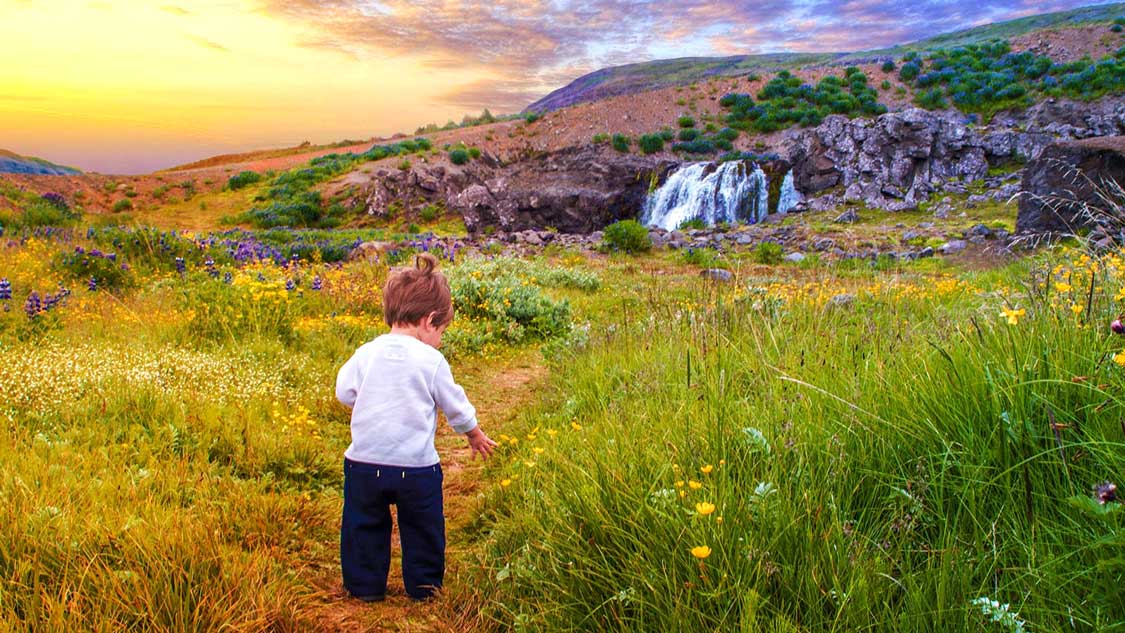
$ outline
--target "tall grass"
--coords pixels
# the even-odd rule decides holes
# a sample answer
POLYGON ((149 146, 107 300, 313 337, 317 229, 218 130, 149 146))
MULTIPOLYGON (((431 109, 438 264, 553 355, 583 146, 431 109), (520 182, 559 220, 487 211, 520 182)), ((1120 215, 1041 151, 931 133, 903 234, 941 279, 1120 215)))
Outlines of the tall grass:
POLYGON ((1063 287, 1059 271, 1018 269, 992 276, 998 295, 969 292, 833 302, 733 300, 731 293, 700 289, 699 309, 676 315, 655 295, 647 312, 670 318, 637 318, 591 339, 591 349, 566 359, 547 407, 527 417, 527 432, 508 444, 500 482, 486 502, 491 516, 479 525, 490 541, 476 586, 487 588, 481 603, 494 627, 522 630, 927 631, 982 630, 989 620, 972 601, 983 596, 1006 604, 1034 630, 1114 630, 1125 625, 1123 514, 1117 504, 1099 505, 1090 489, 1103 480, 1120 480, 1125 469, 1125 428, 1121 426, 1123 368, 1112 359, 1121 346, 1108 331, 1121 268, 1119 259, 1114 272, 1100 267, 1089 296, 1076 264, 1063 287), (1009 324, 1002 308, 1026 310, 1009 324))

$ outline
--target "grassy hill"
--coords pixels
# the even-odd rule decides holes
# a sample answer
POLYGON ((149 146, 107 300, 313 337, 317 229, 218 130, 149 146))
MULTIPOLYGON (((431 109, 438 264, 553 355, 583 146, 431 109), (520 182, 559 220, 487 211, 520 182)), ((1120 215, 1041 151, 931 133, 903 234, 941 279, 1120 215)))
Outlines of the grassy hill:
POLYGON ((49 161, 40 158, 23 156, 7 150, 0 149, 0 173, 38 174, 53 175, 74 175, 82 173, 80 169, 55 164, 49 161))
POLYGON ((1015 37, 1040 30, 1111 21, 1125 13, 1125 3, 1113 3, 1033 16, 979 26, 887 48, 863 51, 831 53, 784 53, 722 57, 698 57, 651 61, 602 69, 581 77, 528 106, 527 112, 545 112, 580 103, 592 102, 609 97, 665 87, 690 84, 702 79, 719 76, 736 76, 830 63, 849 63, 877 58, 898 56, 910 51, 923 51, 1015 37))

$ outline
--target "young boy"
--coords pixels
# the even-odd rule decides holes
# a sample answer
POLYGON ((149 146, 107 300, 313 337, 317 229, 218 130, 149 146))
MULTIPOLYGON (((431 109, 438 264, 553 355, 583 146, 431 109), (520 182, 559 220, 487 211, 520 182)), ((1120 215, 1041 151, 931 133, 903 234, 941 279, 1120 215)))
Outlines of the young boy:
POLYGON ((454 317, 449 286, 430 254, 418 257, 414 268, 392 274, 383 290, 385 320, 392 330, 361 346, 339 371, 336 386, 337 399, 352 410, 351 424, 352 442, 344 456, 344 502, 341 532, 341 558, 344 587, 354 596, 367 602, 384 599, 390 560, 392 525, 389 504, 397 505, 402 554, 403 581, 410 598, 426 600, 443 584, 445 541, 441 470, 435 446, 436 408, 441 408, 455 432, 465 434, 473 453, 488 458, 496 444, 477 426, 476 412, 461 387, 454 382, 449 365, 439 350, 443 333, 454 317))

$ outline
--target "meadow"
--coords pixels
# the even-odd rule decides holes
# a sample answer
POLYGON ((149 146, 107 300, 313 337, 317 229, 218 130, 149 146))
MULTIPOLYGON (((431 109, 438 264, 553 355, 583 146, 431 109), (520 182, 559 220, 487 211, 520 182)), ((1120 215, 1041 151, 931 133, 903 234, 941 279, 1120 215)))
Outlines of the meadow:
MULTIPOLYGON (((74 224, 10 229, 0 237, 0 620, 4 630, 308 630, 352 626, 339 613, 388 630, 1104 631, 1124 629, 1125 517, 1113 489, 1125 473, 1125 340, 1109 327, 1125 298, 1125 260, 1120 253, 1091 254, 1079 246, 1048 248, 1009 263, 971 268, 935 261, 872 266, 817 261, 803 265, 758 263, 753 254, 716 253, 706 260, 735 272, 733 284, 700 280, 698 265, 673 252, 622 254, 547 249, 532 257, 439 252, 452 283, 458 316, 443 348, 474 398, 487 402, 481 422, 503 449, 462 488, 450 491, 452 572, 446 594, 436 605, 409 609, 401 596, 357 614, 336 591, 342 454, 349 441, 347 412, 333 398, 334 373, 355 347, 383 330, 380 295, 387 262, 346 262, 348 248, 378 232, 272 230, 195 233, 74 224), (548 377, 517 407, 486 386, 528 364, 548 377)), ((440 449, 449 463, 465 462, 464 448, 445 432, 440 449)), ((431 246, 421 235, 393 261, 431 246)))

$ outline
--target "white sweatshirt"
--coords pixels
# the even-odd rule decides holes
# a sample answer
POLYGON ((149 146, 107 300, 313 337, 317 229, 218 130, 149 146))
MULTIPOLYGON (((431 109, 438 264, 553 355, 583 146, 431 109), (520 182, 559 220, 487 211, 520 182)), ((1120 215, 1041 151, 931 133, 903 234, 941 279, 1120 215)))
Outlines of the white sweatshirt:
POLYGON ((344 456, 353 461, 403 467, 432 466, 440 461, 434 445, 437 407, 441 407, 454 431, 465 434, 477 426, 475 407, 468 401, 463 389, 454 382, 449 365, 440 351, 411 336, 396 334, 385 334, 361 346, 339 371, 335 393, 340 402, 352 408, 351 428, 352 442, 344 456))

